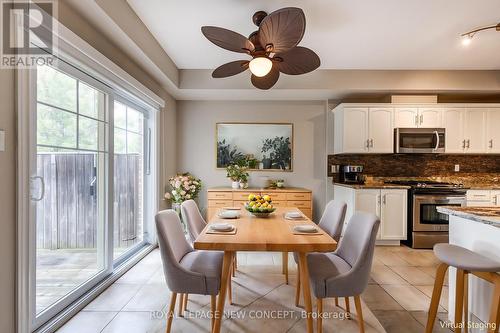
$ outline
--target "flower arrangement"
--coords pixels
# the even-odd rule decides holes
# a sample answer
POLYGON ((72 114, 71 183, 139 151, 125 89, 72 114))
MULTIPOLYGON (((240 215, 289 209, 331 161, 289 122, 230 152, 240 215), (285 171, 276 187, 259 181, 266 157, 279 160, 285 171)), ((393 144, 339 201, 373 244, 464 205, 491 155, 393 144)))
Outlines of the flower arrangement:
POLYGON ((165 199, 171 200, 175 203, 181 203, 187 200, 191 199, 195 199, 198 195, 201 189, 202 185, 201 180, 196 178, 188 173, 179 174, 169 179, 169 183, 172 191, 165 193, 165 199))

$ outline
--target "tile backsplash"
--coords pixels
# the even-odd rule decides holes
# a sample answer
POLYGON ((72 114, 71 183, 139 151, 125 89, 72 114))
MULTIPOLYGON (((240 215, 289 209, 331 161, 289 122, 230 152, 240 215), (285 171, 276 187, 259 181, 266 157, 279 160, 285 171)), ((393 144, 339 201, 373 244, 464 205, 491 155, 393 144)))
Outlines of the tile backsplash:
POLYGON ((348 164, 364 166, 364 175, 375 178, 396 178, 400 177, 413 178, 436 178, 443 177, 447 179, 453 178, 469 180, 471 178, 477 178, 476 180, 486 183, 493 182, 498 182, 500 177, 500 155, 455 155, 433 154, 350 154, 346 155, 328 155, 328 176, 336 178, 337 174, 332 173, 332 165, 343 165, 348 164), (460 171, 455 172, 455 165, 459 165, 460 171))

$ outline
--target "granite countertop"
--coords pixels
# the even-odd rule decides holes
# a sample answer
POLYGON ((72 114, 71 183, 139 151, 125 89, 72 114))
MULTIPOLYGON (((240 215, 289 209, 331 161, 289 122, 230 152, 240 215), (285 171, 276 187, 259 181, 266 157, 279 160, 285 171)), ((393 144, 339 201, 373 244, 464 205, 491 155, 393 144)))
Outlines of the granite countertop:
POLYGON ((409 186, 392 184, 380 183, 376 183, 354 184, 350 184, 335 182, 332 184, 339 186, 341 186, 356 189, 410 189, 411 187, 409 186))
POLYGON ((479 184, 475 185, 465 186, 469 189, 474 190, 500 190, 500 185, 497 184, 493 185, 488 184, 482 185, 479 184))
POLYGON ((500 227, 500 207, 463 207, 445 206, 437 207, 438 212, 463 218, 475 221, 500 227))

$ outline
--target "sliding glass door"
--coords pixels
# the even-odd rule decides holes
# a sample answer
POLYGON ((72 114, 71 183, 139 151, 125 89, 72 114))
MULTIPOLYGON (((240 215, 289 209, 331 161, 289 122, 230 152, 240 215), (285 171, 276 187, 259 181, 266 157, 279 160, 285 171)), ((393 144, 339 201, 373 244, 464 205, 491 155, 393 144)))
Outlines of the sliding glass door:
POLYGON ((50 316, 63 304, 67 304, 80 291, 91 285, 92 281, 109 272, 106 257, 106 224, 107 216, 109 140, 107 140, 109 124, 109 95, 101 85, 90 78, 83 80, 84 75, 66 66, 65 71, 51 67, 43 66, 37 68, 36 93, 36 174, 32 179, 32 200, 36 206, 35 223, 36 229, 36 238, 35 311, 37 316, 50 316))
POLYGON ((126 260, 147 242, 148 224, 144 220, 150 216, 152 185, 149 174, 151 155, 151 132, 152 122, 147 111, 129 100, 119 96, 113 89, 64 62, 59 62, 58 67, 41 66, 37 68, 34 83, 36 111, 30 125, 35 132, 30 162, 33 173, 30 182, 31 186, 33 259, 31 285, 32 294, 31 307, 34 328, 53 317, 113 272, 114 267, 126 260))

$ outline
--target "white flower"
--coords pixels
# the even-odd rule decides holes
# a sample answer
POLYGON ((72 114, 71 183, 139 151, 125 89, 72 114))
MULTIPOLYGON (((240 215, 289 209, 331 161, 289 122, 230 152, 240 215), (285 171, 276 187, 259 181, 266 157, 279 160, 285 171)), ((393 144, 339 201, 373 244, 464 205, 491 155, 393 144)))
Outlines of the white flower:
POLYGON ((164 198, 167 200, 170 200, 172 198, 171 194, 167 192, 167 193, 164 194, 164 198))
POLYGON ((179 193, 183 196, 186 195, 186 191, 183 190, 179 193))
POLYGON ((185 199, 190 199, 191 197, 190 193, 189 195, 188 193, 185 197, 187 198, 185 199))

